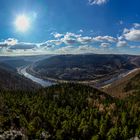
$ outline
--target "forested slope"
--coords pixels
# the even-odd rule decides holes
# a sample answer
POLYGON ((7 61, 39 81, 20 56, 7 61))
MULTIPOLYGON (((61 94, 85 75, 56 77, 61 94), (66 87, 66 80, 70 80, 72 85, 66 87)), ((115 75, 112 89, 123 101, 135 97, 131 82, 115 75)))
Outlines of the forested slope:
POLYGON ((112 140, 124 139, 125 140, 135 136, 140 136, 140 101, 134 102, 131 99, 121 100, 116 99, 104 93, 90 87, 82 85, 76 84, 60 84, 62 85, 57 85, 47 88, 39 90, 41 91, 36 92, 0 91, 0 136, 4 138, 6 131, 18 130, 18 133, 22 133, 22 136, 26 136, 30 139, 40 139, 61 140, 65 139, 66 140, 99 140, 97 139, 103 140, 107 139, 112 140))

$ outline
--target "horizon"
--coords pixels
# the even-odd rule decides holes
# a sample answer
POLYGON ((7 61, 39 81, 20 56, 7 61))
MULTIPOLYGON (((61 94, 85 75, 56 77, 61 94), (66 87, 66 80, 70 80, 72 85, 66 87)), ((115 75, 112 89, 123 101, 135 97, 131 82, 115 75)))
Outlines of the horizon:
POLYGON ((110 0, 70 0, 61 0, 61 2, 56 0, 52 1, 50 0, 46 1, 44 0, 40 1, 26 0, 21 1, 13 0, 12 2, 8 0, 8 6, 7 1, 1 0, 0 11, 0 16, 1 20, 0 27, 1 32, 0 37, 0 56, 18 56, 57 54, 81 54, 85 53, 104 54, 117 54, 140 55, 140 15, 139 6, 140 2, 137 0, 132 1, 110 0))

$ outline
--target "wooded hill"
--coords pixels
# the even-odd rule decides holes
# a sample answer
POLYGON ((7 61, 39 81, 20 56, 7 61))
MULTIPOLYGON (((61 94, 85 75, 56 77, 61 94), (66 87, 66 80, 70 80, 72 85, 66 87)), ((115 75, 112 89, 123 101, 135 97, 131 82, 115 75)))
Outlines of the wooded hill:
MULTIPOLYGON (((16 136, 19 140, 23 137, 27 139, 36 139, 65 140, 102 140, 109 139, 107 140, 129 139, 136 136, 140 136, 140 98, 134 99, 130 97, 125 100, 119 100, 112 97, 96 89, 86 86, 78 84, 61 84, 46 88, 36 92, 12 91, 0 91, 0 137, 4 138, 10 134, 15 130, 18 134, 16 136)), ((12 136, 15 137, 15 135, 12 136)))

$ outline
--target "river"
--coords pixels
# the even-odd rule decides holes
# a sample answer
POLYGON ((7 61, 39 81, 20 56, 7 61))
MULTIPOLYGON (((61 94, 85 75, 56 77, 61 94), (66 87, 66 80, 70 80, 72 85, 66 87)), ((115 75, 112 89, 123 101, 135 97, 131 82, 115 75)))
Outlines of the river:
POLYGON ((44 80, 40 78, 38 78, 28 73, 27 74, 26 68, 27 70, 28 66, 24 66, 17 69, 17 70, 20 75, 22 75, 31 80, 34 82, 35 82, 43 87, 48 87, 52 85, 57 84, 48 80, 44 80))
MULTIPOLYGON (((38 78, 28 73, 27 73, 26 69, 30 66, 24 66, 17 69, 17 70, 19 74, 24 76, 29 79, 32 80, 32 81, 37 83, 43 87, 47 87, 55 84, 57 83, 48 80, 44 80, 40 78, 38 78)), ((95 87, 100 88, 104 86, 112 83, 127 76, 128 75, 140 69, 137 68, 129 71, 127 71, 125 72, 120 74, 117 76, 115 76, 108 80, 101 81, 95 85, 95 87)))

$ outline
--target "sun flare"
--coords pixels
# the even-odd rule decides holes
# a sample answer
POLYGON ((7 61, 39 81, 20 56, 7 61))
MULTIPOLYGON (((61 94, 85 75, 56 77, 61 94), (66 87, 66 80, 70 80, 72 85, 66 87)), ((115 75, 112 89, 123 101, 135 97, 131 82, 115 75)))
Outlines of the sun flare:
POLYGON ((21 32, 26 32, 29 28, 30 24, 29 19, 27 16, 23 15, 20 15, 16 18, 15 23, 16 29, 21 32))

